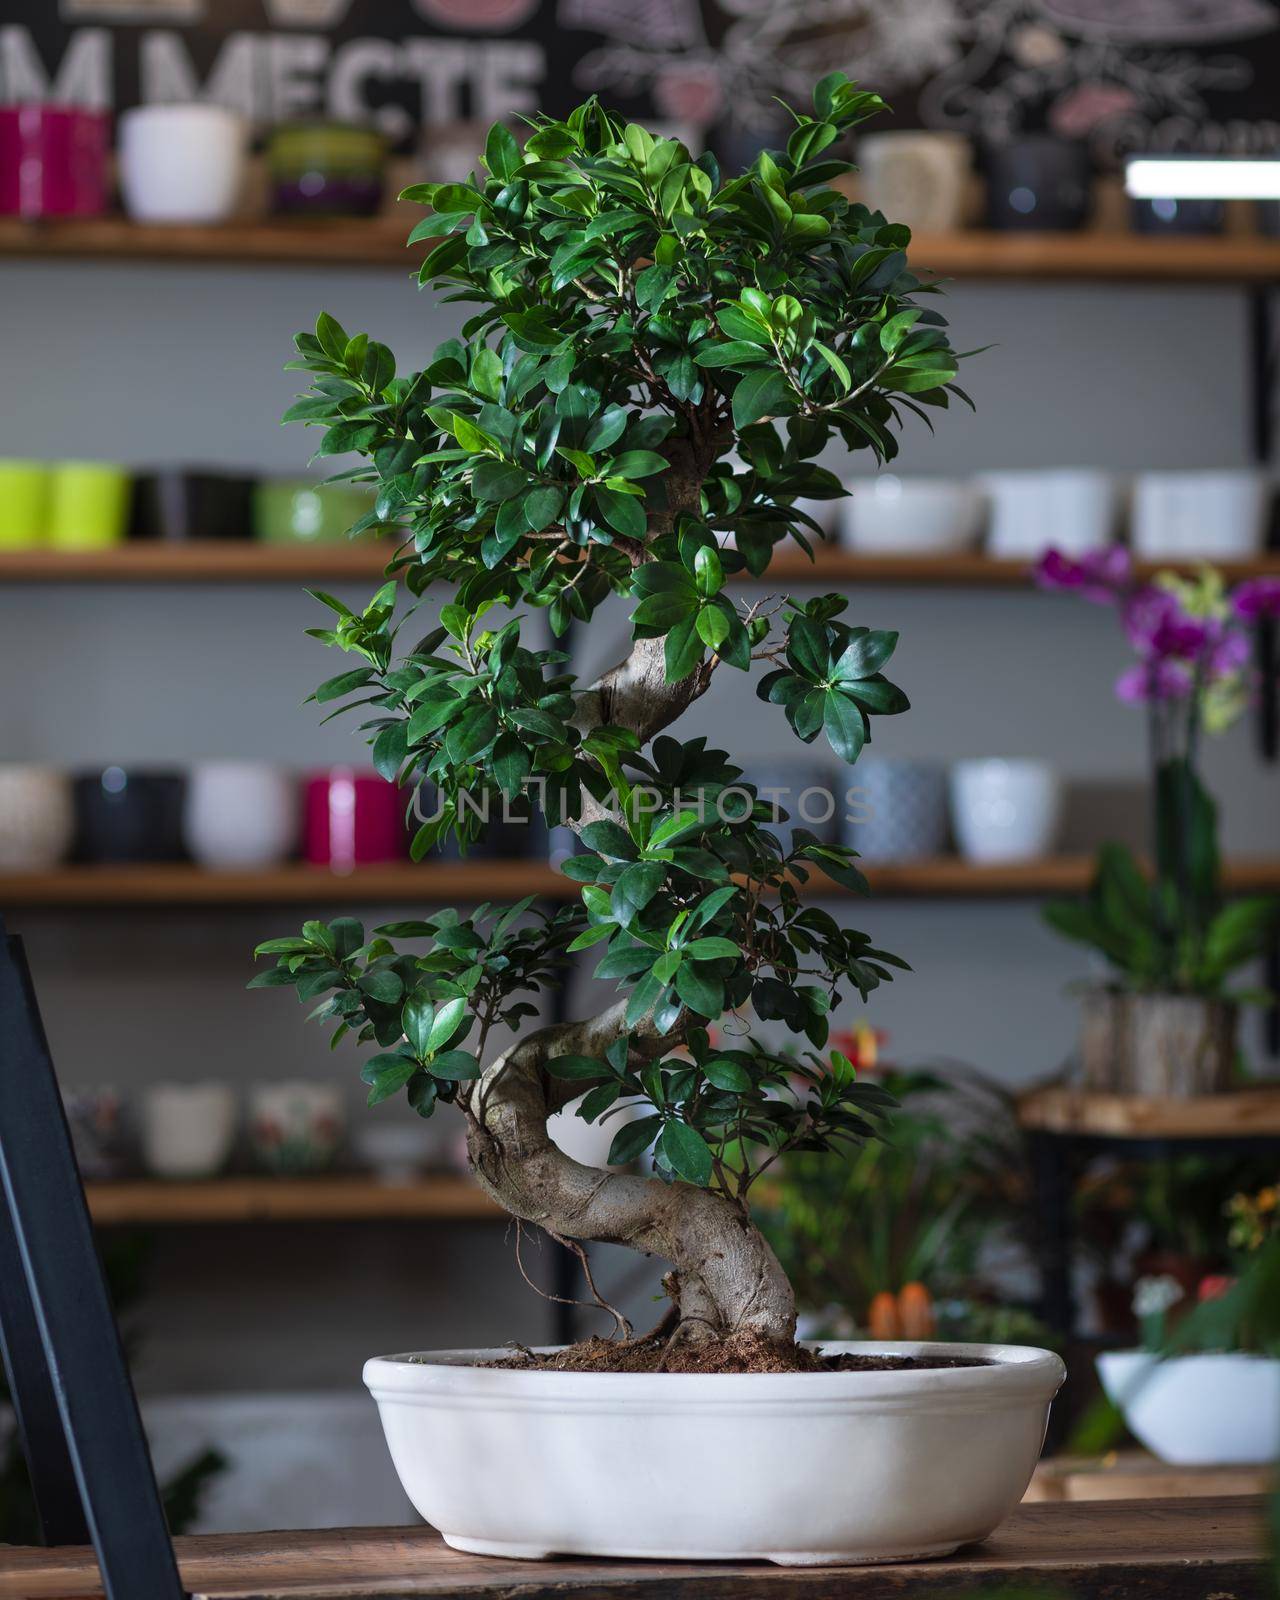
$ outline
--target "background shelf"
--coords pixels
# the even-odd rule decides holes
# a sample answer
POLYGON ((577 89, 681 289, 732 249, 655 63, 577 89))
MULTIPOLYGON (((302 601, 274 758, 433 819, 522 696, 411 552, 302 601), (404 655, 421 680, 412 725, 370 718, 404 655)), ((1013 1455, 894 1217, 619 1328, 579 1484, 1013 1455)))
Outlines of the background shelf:
POLYGON ((171 1182, 155 1180, 88 1183, 86 1191, 93 1219, 98 1225, 224 1223, 361 1220, 501 1220, 507 1215, 470 1177, 441 1173, 406 1184, 384 1184, 368 1176, 300 1178, 232 1178, 202 1182, 171 1182))
MULTIPOLYGON (((93 552, 42 550, 0 551, 0 583, 197 583, 216 582, 265 584, 378 579, 395 551, 390 543, 345 543, 315 547, 266 545, 247 540, 209 540, 184 543, 138 542, 93 552)), ((814 562, 800 549, 778 551, 762 579, 739 573, 731 581, 738 584, 834 583, 956 587, 1031 588, 1033 581, 1029 562, 994 559, 975 552, 934 555, 863 555, 828 547, 818 551, 814 562)), ((1214 563, 1230 583, 1249 576, 1280 575, 1280 554, 1249 561, 1214 563)), ((1195 564, 1161 562, 1136 564, 1139 575, 1195 564)))
MULTIPOLYGON (((207 265, 365 266, 412 271, 433 241, 407 247, 404 241, 419 212, 400 217, 348 222, 245 222, 212 227, 143 225, 121 218, 34 222, 0 220, 0 256, 41 259, 144 260, 207 265)), ((1023 234, 972 230, 948 234, 916 234, 911 249, 913 265, 948 277, 1041 280, 1253 282, 1280 279, 1280 241, 1251 235, 1177 238, 1098 232, 1023 234)))
POLYGON ((1098 1137, 1169 1139, 1198 1139, 1243 1137, 1280 1138, 1280 1084, 1260 1084, 1237 1091, 1183 1098, 1155 1098, 1113 1094, 1056 1086, 1033 1089, 1018 1099, 1018 1119, 1021 1126, 1030 1131, 1098 1137))
MULTIPOLYGON (((158 907, 296 905, 314 907, 397 903, 466 903, 484 900, 511 901, 530 894, 563 901, 577 898, 581 887, 541 861, 500 860, 414 865, 409 863, 363 868, 345 876, 295 863, 259 872, 211 872, 183 864, 67 867, 48 872, 0 874, 0 903, 8 907, 158 907)), ((977 864, 951 857, 866 868, 874 894, 886 897, 1010 897, 1079 892, 1088 887, 1094 867, 1093 858, 1069 856, 1008 864, 977 864)), ((1228 863, 1224 870, 1224 885, 1231 894, 1280 892, 1280 858, 1257 858, 1228 863)), ((808 892, 834 898, 847 898, 852 893, 814 871, 808 892)))

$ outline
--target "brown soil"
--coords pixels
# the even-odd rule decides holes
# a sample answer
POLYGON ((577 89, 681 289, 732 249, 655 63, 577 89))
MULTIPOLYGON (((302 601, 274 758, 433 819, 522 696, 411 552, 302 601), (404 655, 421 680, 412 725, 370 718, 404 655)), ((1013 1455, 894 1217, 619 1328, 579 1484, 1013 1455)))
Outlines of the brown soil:
POLYGON ((509 1357, 483 1364, 503 1369, 622 1373, 697 1373, 712 1374, 908 1370, 985 1366, 989 1362, 967 1357, 841 1354, 828 1357, 792 1342, 772 1340, 746 1332, 727 1339, 671 1344, 667 1338, 645 1338, 622 1342, 593 1338, 547 1355, 520 1348, 509 1357))

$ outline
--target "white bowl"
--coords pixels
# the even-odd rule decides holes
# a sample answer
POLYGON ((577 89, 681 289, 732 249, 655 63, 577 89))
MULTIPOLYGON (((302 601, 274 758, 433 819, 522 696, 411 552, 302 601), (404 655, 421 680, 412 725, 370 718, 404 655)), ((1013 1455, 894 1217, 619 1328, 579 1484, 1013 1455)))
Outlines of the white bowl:
POLYGON ((831 1343, 825 1351, 980 1356, 992 1364, 966 1368, 803 1374, 613 1374, 509 1370, 474 1365, 510 1355, 508 1350, 446 1351, 371 1359, 364 1367, 401 1483, 418 1511, 455 1549, 529 1559, 568 1554, 657 1559, 768 1560, 787 1565, 884 1562, 938 1556, 989 1534, 1020 1501, 1038 1458, 1052 1400, 1064 1377, 1063 1363, 1047 1351, 1011 1345, 831 1343))
POLYGON ((70 848, 74 831, 74 816, 70 782, 64 773, 34 765, 0 764, 0 871, 43 871, 58 865, 70 848))
POLYGON ((953 831, 962 855, 970 861, 996 863, 1035 859, 1050 853, 1055 840, 1062 805, 1061 781, 1052 767, 1038 760, 992 758, 960 761, 951 769, 950 790, 953 831))
POLYGON ((1051 547, 1069 555, 1079 555, 1110 543, 1116 519, 1117 496, 1115 479, 1108 473, 1091 469, 1057 469, 987 472, 977 478, 990 504, 986 549, 991 556, 1002 559, 1036 559, 1051 547))
POLYGON ((871 479, 853 482, 848 497, 840 502, 842 540, 850 549, 869 554, 923 554, 959 551, 972 548, 979 534, 982 500, 978 487, 968 480, 904 479, 885 472, 871 479))
POLYGON ((210 869, 253 869, 277 864, 287 858, 297 841, 299 807, 297 783, 290 773, 265 763, 230 761, 197 763, 189 775, 184 804, 184 835, 189 852, 200 865, 210 869))
POLYGON ((223 221, 233 212, 241 190, 246 164, 247 128, 242 117, 223 107, 210 104, 155 104, 135 107, 122 113, 118 120, 118 156, 120 183, 126 210, 134 220, 156 223, 211 223, 223 221))
POLYGON ((1272 487, 1263 473, 1251 470, 1149 472, 1134 478, 1131 517, 1131 546, 1138 557, 1150 560, 1247 559, 1261 551, 1265 542, 1272 487))
POLYGON ((1280 1458, 1280 1360, 1239 1353, 1203 1353, 1160 1360, 1145 1350, 1101 1353, 1095 1361, 1107 1397, 1122 1411, 1127 1427, 1142 1444, 1163 1461, 1180 1465, 1268 1464, 1280 1458))

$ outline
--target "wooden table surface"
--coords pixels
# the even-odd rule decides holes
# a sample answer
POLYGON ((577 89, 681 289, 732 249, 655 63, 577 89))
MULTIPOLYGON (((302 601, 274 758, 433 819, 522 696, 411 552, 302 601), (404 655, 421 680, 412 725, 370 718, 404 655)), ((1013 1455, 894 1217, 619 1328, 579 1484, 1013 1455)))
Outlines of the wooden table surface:
MULTIPOLYGON (((870 1568, 784 1568, 767 1565, 560 1560, 527 1564, 452 1552, 428 1529, 366 1529, 186 1537, 176 1541, 185 1582, 201 1600, 407 1600, 418 1595, 490 1600, 662 1600, 684 1594, 691 1600, 904 1600, 984 1600, 1026 1587, 1051 1600, 1273 1600, 1271 1565, 1263 1553, 1263 1501, 1239 1498, 1190 1501, 1023 1505, 988 1541, 942 1561, 870 1568)), ((0 1547, 1 1600, 85 1600, 100 1594, 92 1553, 0 1547)))

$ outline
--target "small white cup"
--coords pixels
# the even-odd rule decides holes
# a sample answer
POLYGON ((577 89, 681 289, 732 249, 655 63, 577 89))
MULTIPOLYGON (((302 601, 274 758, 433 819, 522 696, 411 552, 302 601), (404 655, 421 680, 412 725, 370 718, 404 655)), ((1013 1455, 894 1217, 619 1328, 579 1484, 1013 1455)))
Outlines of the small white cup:
POLYGON ((139 106, 125 112, 119 117, 118 158, 121 190, 127 212, 137 221, 156 223, 214 223, 226 220, 236 206, 245 173, 247 136, 245 121, 227 108, 210 104, 162 104, 139 106))
POLYGON ((205 1179, 216 1175, 228 1159, 236 1129, 237 1103, 233 1087, 216 1081, 187 1084, 167 1083, 153 1085, 145 1091, 142 1100, 142 1153, 147 1170, 157 1177, 175 1180, 205 1179))
POLYGON ((1035 859, 1050 854, 1056 837, 1062 806, 1061 780, 1049 764, 1035 759, 971 759, 956 763, 949 778, 953 830, 962 855, 972 862, 1015 862, 1035 859))
POLYGON ((266 763, 216 761, 197 764, 189 775, 184 808, 184 836, 191 855, 200 865, 213 870, 255 869, 274 865, 287 858, 296 844, 299 807, 297 785, 291 774, 266 763))
POLYGON ((888 472, 852 483, 848 497, 839 501, 842 541, 849 549, 868 554, 922 554, 956 552, 972 548, 978 536, 983 502, 978 486, 967 480, 900 478, 888 472))
POLYGON ((990 471, 977 478, 990 506, 986 545, 989 555, 1002 559, 1036 559, 1051 547, 1074 557, 1110 543, 1116 519, 1116 484, 1111 474, 1093 469, 990 471))
POLYGON ((1263 472, 1245 470, 1146 472, 1134 479, 1131 518, 1131 543, 1136 556, 1149 560, 1247 559, 1261 552, 1266 536, 1271 489, 1263 472))
POLYGON ((70 783, 65 775, 50 768, 34 765, 0 764, 0 871, 43 871, 54 867, 66 856, 74 833, 74 817, 70 783))
POLYGON ((915 130, 869 134, 858 142, 859 196, 870 209, 881 211, 891 223, 902 223, 920 232, 943 232, 959 228, 965 222, 970 183, 971 158, 968 140, 959 133, 915 130))

